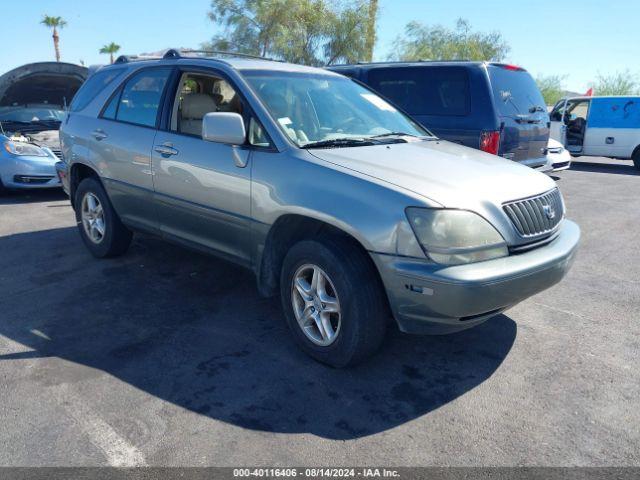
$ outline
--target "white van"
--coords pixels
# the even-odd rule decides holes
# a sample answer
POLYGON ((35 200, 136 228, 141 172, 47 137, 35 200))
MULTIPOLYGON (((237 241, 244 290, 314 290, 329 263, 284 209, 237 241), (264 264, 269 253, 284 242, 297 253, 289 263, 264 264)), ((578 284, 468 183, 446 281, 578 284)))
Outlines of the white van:
POLYGON ((577 97, 560 100, 554 107, 550 115, 551 123, 550 136, 564 145, 574 156, 601 156, 620 159, 633 159, 635 167, 640 169, 640 96, 604 96, 602 97, 577 97))

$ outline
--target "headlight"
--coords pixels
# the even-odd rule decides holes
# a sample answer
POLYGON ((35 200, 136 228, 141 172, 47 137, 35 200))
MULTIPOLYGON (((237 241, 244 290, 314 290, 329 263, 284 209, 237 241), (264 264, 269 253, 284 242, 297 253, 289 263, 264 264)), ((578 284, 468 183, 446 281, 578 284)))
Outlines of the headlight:
POLYGON ((5 141, 4 144, 4 149, 9 153, 14 155, 23 156, 48 156, 46 152, 39 147, 31 144, 21 142, 9 141, 5 141))
POLYGON ((407 208, 407 216, 417 238, 428 256, 435 262, 447 265, 456 265, 483 261, 508 256, 508 249, 503 238, 493 226, 480 216, 470 211, 420 208, 407 208))

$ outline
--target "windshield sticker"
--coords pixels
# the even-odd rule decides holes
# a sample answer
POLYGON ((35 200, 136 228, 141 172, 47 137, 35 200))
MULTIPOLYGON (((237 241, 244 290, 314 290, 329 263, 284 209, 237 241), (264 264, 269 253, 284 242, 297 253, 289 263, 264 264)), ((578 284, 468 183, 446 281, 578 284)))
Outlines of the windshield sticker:
POLYGON ((283 118, 279 118, 278 121, 283 127, 285 127, 292 124, 293 123, 289 117, 281 117, 283 118))
POLYGON ((390 111, 395 113, 396 109, 388 103, 376 95, 364 93, 360 96, 367 100, 381 110, 390 111))

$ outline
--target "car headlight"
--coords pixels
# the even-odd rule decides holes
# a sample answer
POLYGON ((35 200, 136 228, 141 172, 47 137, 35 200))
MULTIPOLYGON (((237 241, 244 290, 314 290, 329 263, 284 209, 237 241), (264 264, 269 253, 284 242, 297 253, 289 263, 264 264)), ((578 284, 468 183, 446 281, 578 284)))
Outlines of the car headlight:
POLYGON ((19 156, 48 156, 46 152, 38 146, 26 143, 21 142, 9 141, 5 141, 4 144, 4 148, 8 153, 19 156))
POLYGON ((457 265, 483 261, 508 256, 508 249, 506 243, 500 234, 492 225, 479 215, 470 211, 456 210, 417 208, 408 208, 406 212, 410 223, 417 238, 428 256, 437 263, 448 265, 457 265))

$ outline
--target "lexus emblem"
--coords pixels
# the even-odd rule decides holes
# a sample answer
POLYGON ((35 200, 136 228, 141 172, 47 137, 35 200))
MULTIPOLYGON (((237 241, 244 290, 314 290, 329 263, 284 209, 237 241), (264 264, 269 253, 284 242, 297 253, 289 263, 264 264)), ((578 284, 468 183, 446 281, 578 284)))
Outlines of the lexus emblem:
POLYGON ((550 220, 554 219, 556 215, 556 213, 552 206, 548 205, 543 205, 543 211, 547 218, 550 220))

